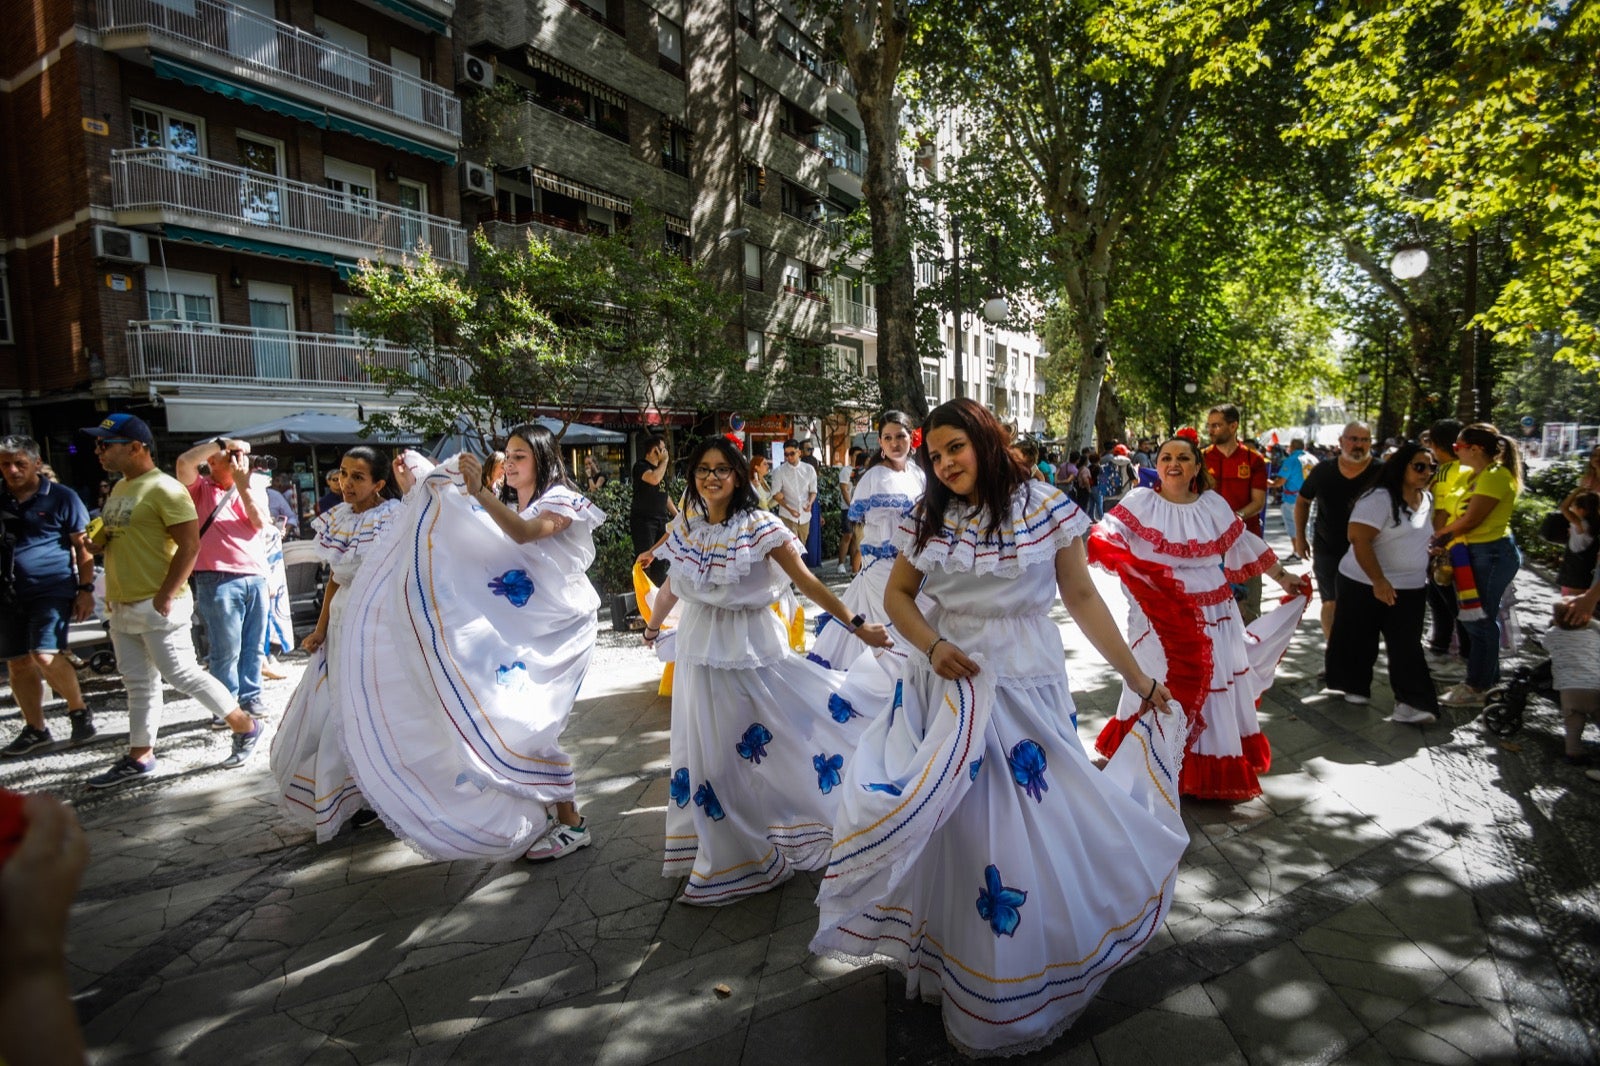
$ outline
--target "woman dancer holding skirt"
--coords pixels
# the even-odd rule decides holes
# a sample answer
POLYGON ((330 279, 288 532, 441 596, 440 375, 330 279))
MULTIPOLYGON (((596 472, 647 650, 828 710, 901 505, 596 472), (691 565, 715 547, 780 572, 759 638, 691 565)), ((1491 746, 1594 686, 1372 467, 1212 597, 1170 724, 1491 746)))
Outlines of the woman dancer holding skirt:
POLYGON ((870 723, 846 771, 813 951, 853 962, 889 961, 906 973, 907 996, 941 1001, 947 1037, 967 1055, 1016 1054, 1046 1045, 1073 1022, 1108 976, 1150 939, 1164 919, 1188 836, 1178 810, 1176 784, 1186 731, 1183 718, 1167 712, 1167 688, 1140 667, 1090 580, 1083 541, 1088 519, 1058 489, 1037 480, 1008 454, 1006 435, 992 414, 970 399, 957 399, 930 413, 918 457, 934 477, 922 506, 896 531, 897 558, 886 595, 887 611, 905 640, 916 647, 889 708, 870 723), (1103 771, 1095 768, 1075 733, 1060 628, 1048 615, 1058 595, 1086 637, 1146 702, 1133 743, 1103 771), (917 610, 918 588, 938 606, 930 615, 917 610))
MULTIPOLYGON (((672 637, 676 667, 672 693, 671 766, 663 875, 687 878, 682 902, 716 906, 769 888, 801 869, 818 869, 826 860, 842 773, 852 756, 866 716, 839 693, 846 676, 817 666, 791 649, 784 624, 770 607, 789 579, 813 601, 839 616, 845 606, 804 567, 799 541, 774 514, 759 509, 745 456, 724 437, 704 439, 690 455, 686 505, 672 521, 658 555, 670 561, 670 570, 653 603, 652 619, 666 618, 681 598, 681 616, 672 637)), ((889 643, 883 625, 855 626, 855 637, 876 648, 889 643)), ((660 630, 648 626, 642 635, 647 646, 656 642, 660 630)))

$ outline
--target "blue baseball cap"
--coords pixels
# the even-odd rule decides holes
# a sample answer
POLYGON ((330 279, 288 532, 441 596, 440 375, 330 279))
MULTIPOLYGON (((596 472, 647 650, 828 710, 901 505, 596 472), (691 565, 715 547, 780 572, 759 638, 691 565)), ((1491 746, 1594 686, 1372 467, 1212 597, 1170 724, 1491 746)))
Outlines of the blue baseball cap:
POLYGON ((149 426, 140 418, 130 413, 123 412, 110 415, 97 426, 81 429, 84 434, 101 439, 135 441, 144 444, 147 449, 154 449, 154 438, 149 426))

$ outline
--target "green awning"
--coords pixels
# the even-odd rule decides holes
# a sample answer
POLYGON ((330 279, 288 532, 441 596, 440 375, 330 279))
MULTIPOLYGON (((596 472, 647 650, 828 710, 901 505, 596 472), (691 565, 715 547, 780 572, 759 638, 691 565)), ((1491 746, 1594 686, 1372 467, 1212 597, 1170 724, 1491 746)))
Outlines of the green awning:
POLYGON ((436 33, 448 35, 450 26, 449 20, 406 0, 375 0, 378 5, 394 12, 436 33))
POLYGON ((175 225, 168 224, 163 227, 163 234, 167 239, 253 254, 269 256, 324 266, 330 268, 336 268, 337 262, 333 254, 304 248, 175 225))
POLYGON ((320 128, 346 132, 446 165, 454 165, 458 159, 454 153, 344 116, 340 116, 237 79, 166 56, 152 55, 152 64, 158 76, 267 110, 320 128))

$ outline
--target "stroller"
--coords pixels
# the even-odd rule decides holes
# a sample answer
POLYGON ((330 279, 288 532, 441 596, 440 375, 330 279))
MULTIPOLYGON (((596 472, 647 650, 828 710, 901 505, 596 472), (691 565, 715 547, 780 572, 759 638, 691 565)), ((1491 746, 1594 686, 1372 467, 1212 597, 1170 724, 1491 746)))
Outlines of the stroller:
POLYGON ((1513 736, 1521 729, 1530 696, 1539 696, 1554 703, 1559 699, 1553 687, 1552 669, 1549 659, 1545 658, 1539 662, 1517 666, 1512 672, 1510 678, 1491 688, 1485 695, 1483 718, 1485 726, 1493 735, 1503 738, 1513 736))

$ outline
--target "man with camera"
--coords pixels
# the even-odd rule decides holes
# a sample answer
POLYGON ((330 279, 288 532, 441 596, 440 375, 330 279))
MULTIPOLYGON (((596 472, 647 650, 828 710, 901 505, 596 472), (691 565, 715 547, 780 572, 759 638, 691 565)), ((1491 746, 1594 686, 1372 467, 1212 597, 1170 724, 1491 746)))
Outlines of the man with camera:
POLYGON ((94 562, 86 544, 87 510, 75 492, 42 476, 40 446, 27 436, 0 436, 0 521, 0 657, 6 660, 12 689, 25 723, 20 733, 0 754, 8 757, 21 756, 54 742, 42 712, 46 683, 67 701, 72 743, 84 743, 96 734, 73 668, 66 655, 69 622, 86 620, 93 612, 94 562))
MULTIPOLYGON (((251 486, 252 460, 249 443, 220 436, 184 451, 176 460, 176 477, 188 490, 200 519, 199 550, 192 575, 197 609, 206 626, 209 642, 208 668, 213 676, 227 687, 241 709, 255 718, 265 717, 265 706, 261 700, 264 641, 270 606, 266 544, 262 531, 268 517, 265 496, 251 486)), ((227 729, 226 720, 213 718, 212 729, 227 729)))

